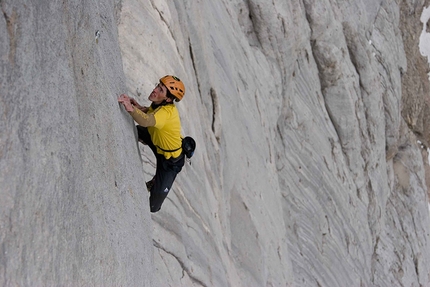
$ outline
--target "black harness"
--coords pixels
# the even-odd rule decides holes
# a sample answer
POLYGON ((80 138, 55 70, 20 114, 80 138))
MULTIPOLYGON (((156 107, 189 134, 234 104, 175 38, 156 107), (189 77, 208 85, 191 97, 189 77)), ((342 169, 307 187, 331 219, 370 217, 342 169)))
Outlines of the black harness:
POLYGON ((174 152, 179 150, 183 147, 182 146, 176 149, 172 150, 166 150, 158 146, 155 146, 164 152, 174 152))

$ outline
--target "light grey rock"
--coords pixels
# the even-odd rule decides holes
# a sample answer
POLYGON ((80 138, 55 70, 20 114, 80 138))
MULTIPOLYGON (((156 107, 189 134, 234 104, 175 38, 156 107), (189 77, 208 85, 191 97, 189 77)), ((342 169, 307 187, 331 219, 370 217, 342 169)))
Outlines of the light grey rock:
POLYGON ((151 286, 152 247, 148 244, 152 236, 147 196, 142 190, 144 183, 139 167, 141 163, 130 119, 117 103, 118 94, 125 91, 125 81, 118 41, 115 13, 119 12, 118 2, 44 1, 31 2, 15 1, 1 1, 0 32, 0 126, 0 286, 89 286, 126 286, 151 286), (94 36, 98 29, 102 34, 96 43, 94 36))
POLYGON ((419 13, 428 1, 347 0, 343 1, 198 1, 131 0, 84 3, 78 1, 29 3, 3 0, 0 4, 0 117, 0 285, 203 286, 430 286, 430 227, 425 162, 427 155, 417 142, 419 138, 427 147, 426 88, 426 63, 418 53, 419 13), (184 135, 192 135, 197 141, 196 154, 179 175, 160 212, 150 215, 144 182, 153 176, 155 162, 150 150, 136 143, 133 121, 117 103, 117 95, 127 92, 143 104, 154 85, 163 74, 175 74, 185 82, 187 90, 184 100, 177 104, 181 117, 184 135))
MULTIPOLYGON (((197 137, 198 147, 193 163, 181 173, 161 212, 153 216, 156 272, 159 282, 173 286, 408 286, 429 285, 429 220, 423 160, 417 140, 408 129, 401 115, 404 106, 402 76, 410 70, 402 36, 408 28, 400 24, 405 11, 393 1, 276 1, 269 3, 262 1, 156 1, 148 2, 124 0, 119 31, 129 90, 144 102, 153 82, 164 73, 173 73, 182 78, 188 89, 185 99, 179 105, 185 133, 197 137), (151 19, 150 23, 135 28, 134 22, 151 19)), ((424 3, 405 3, 419 12, 424 3)), ((414 97, 420 102, 426 96, 418 91, 414 97)))

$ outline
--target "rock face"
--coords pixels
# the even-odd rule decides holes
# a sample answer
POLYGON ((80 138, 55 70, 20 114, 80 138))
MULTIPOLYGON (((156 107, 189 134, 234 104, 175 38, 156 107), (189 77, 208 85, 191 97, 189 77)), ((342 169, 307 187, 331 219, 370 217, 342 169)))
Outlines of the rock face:
POLYGON ((85 4, 81 1, 0 1, 2 12, 0 19, 0 116, 0 275, 0 286, 126 286, 151 285, 150 267, 152 262, 151 221, 147 208, 148 200, 140 187, 144 185, 138 153, 130 118, 117 104, 117 95, 125 90, 125 80, 118 41, 115 7, 118 3, 111 1, 93 2, 85 4), (97 29, 102 34, 96 43, 95 36, 97 29))
MULTIPOLYGON (((185 133, 194 135, 198 140, 198 150, 192 165, 186 167, 160 213, 153 215, 156 276, 162 283, 172 286, 406 286, 429 286, 429 220, 423 159, 416 138, 407 125, 423 140, 428 137, 423 124, 413 126, 401 117, 410 113, 418 124, 426 121, 422 105, 428 95, 416 85, 427 86, 424 59, 418 53, 418 39, 421 28, 414 32, 413 27, 422 25, 418 19, 425 2, 404 1, 400 7, 393 1, 275 1, 270 4, 263 1, 154 1, 123 1, 119 32, 128 89, 143 102, 157 78, 166 73, 174 73, 183 79, 188 89, 185 100, 179 104, 185 133), (406 95, 414 93, 414 100, 406 95)), ((151 162, 148 151, 142 151, 146 161, 151 162)), ((143 169, 151 171, 148 163, 143 169)))
POLYGON ((95 3, 38 1, 35 5, 18 0, 2 0, 0 23, 0 116, 0 255, 0 285, 229 286, 430 286, 430 224, 426 181, 427 155, 416 141, 429 142, 427 62, 418 52, 418 39, 422 29, 420 14, 429 1, 342 0, 264 1, 129 0, 95 3), (117 103, 117 96, 126 91, 144 105, 154 84, 165 74, 175 74, 185 82, 187 90, 184 100, 177 104, 181 116, 184 135, 191 135, 197 140, 197 150, 191 165, 185 165, 160 212, 150 215, 144 184, 154 173, 154 158, 149 149, 137 145, 132 120, 117 103))

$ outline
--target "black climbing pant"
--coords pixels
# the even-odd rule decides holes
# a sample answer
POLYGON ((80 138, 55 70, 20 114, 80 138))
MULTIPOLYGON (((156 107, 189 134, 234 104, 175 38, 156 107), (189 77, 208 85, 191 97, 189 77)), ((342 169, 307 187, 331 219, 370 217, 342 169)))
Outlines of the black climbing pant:
POLYGON ((178 158, 172 158, 166 159, 164 156, 157 153, 157 148, 153 143, 147 128, 142 126, 137 125, 138 138, 152 150, 156 158, 156 170, 155 175, 153 179, 153 185, 150 190, 150 212, 156 212, 160 210, 161 206, 168 194, 178 173, 179 173, 184 165, 185 161, 185 157, 182 153, 178 158))

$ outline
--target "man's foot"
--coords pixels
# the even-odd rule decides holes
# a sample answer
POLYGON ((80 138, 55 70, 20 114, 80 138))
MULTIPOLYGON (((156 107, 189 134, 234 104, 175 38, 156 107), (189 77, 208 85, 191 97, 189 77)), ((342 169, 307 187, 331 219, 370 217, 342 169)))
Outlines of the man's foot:
POLYGON ((151 180, 147 182, 146 183, 147 189, 149 193, 154 185, 154 179, 151 180))

